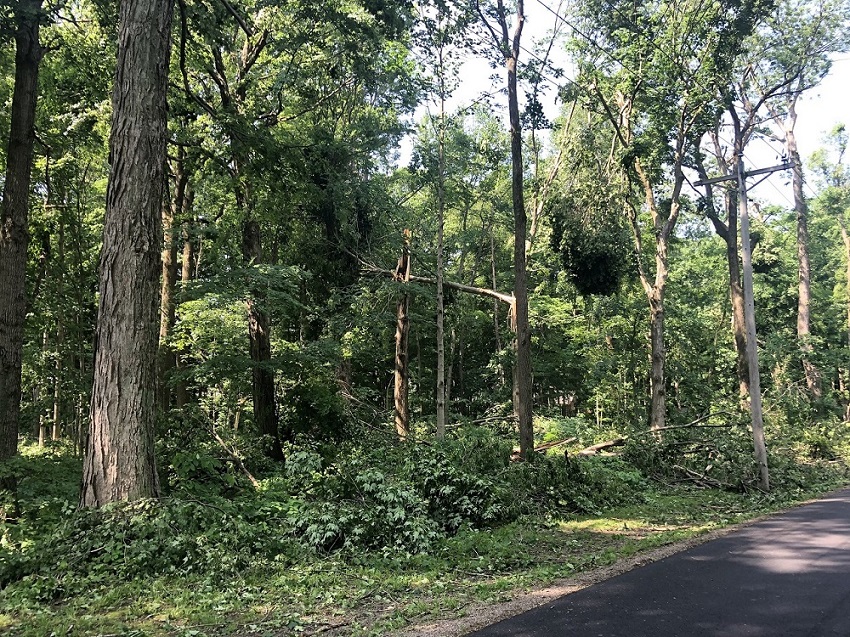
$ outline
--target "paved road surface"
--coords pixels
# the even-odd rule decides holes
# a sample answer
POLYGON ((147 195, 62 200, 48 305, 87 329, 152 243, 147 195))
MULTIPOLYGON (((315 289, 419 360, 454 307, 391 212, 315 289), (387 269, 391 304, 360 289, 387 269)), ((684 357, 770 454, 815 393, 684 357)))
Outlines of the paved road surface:
POLYGON ((850 489, 830 495, 822 500, 741 529, 723 537, 621 575, 470 634, 475 637, 801 637, 850 636, 850 489))

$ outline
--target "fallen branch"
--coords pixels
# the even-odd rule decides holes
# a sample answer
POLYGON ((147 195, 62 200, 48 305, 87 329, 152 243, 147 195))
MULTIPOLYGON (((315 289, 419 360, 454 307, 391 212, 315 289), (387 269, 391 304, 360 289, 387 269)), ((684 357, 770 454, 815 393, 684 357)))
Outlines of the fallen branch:
POLYGON ((241 458, 233 451, 229 448, 223 439, 219 436, 214 429, 212 432, 213 437, 224 450, 236 465, 249 480, 255 489, 259 487, 259 483, 257 480, 249 471, 245 466, 241 458))
MULTIPOLYGON (((514 296, 510 294, 506 294, 487 288, 481 288, 445 280, 443 282, 444 287, 481 296, 493 298, 506 303, 513 307, 515 300, 514 296)), ((364 273, 374 274, 396 279, 396 273, 392 271, 383 269, 369 264, 366 264, 361 261, 364 273)), ((411 275, 408 281, 432 285, 436 285, 436 280, 430 278, 411 275)))
POLYGON ((612 447, 623 446, 628 438, 625 437, 621 437, 612 440, 606 441, 587 447, 574 455, 583 456, 589 456, 597 454, 601 451, 612 447))
POLYGON ((716 424, 701 424, 710 418, 721 415, 735 416, 738 415, 731 412, 715 412, 700 417, 689 423, 681 425, 671 425, 645 431, 638 434, 642 436, 670 430, 690 428, 730 428, 738 426, 746 426, 748 423, 740 422, 735 422, 716 424))
MULTIPOLYGON (((569 438, 556 441, 551 441, 538 446, 534 448, 534 452, 541 453, 549 449, 574 442, 578 439, 576 437, 569 438)), ((513 448, 511 455, 511 461, 519 461, 521 457, 519 448, 513 448)))
POLYGON ((708 476, 707 472, 710 468, 710 466, 706 468, 706 471, 702 474, 677 464, 672 468, 682 471, 689 480, 700 486, 711 488, 729 488, 731 485, 726 484, 708 476))

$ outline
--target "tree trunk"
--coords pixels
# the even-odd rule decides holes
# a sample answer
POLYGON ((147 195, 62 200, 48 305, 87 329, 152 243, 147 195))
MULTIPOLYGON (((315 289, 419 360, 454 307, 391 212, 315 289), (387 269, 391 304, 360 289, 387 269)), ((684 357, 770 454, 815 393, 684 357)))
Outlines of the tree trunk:
POLYGON ((737 371, 739 390, 739 396, 742 403, 746 403, 749 392, 749 371, 747 361, 745 307, 742 285, 738 248, 738 221, 734 198, 728 193, 725 198, 726 202, 728 222, 728 233, 725 238, 726 246, 726 252, 729 274, 730 297, 732 309, 732 328, 737 360, 737 371))
MULTIPOLYGON (((193 247, 189 230, 188 214, 182 225, 181 229, 183 244, 181 256, 181 294, 185 294, 186 289, 192 278, 192 269, 193 247)), ((189 393, 186 379, 180 378, 176 384, 175 393, 175 400, 177 408, 182 408, 189 404, 189 393)), ((193 199, 193 192, 190 185, 187 185, 188 192, 186 197, 187 213, 192 209, 193 199)), ((183 356, 178 352, 176 356, 175 364, 176 368, 180 369, 184 367, 183 356)))
MULTIPOLYGON (((520 453, 526 459, 532 459, 534 447, 532 413, 532 384, 531 345, 528 306, 528 292, 526 251, 527 217, 524 201, 522 146, 522 130, 519 109, 517 83, 517 65, 522 31, 524 24, 524 3, 520 0, 517 4, 516 25, 511 46, 507 47, 507 27, 503 27, 505 49, 511 53, 506 60, 511 144, 512 188, 512 204, 514 219, 514 304, 513 323, 515 327, 515 363, 513 377, 513 394, 514 410, 519 432, 520 453)), ((506 25, 506 16, 501 0, 499 4, 501 21, 506 25)))
MULTIPOLYGON (((250 290, 250 299, 246 302, 248 319, 248 329, 252 367, 252 387, 254 420, 259 433, 264 439, 265 449, 268 456, 276 460, 284 460, 278 428, 279 424, 275 397, 274 374, 269 365, 271 359, 270 324, 268 316, 261 305, 264 299, 262 294, 257 290, 250 290)), ((248 265, 262 262, 262 250, 259 224, 249 211, 248 216, 243 225, 242 249, 244 262, 248 265)))
POLYGON ((821 381, 819 371, 810 358, 813 352, 810 340, 811 269, 809 252, 808 209, 803 190, 803 168, 797 145, 794 127, 796 113, 792 107, 790 120, 791 124, 785 129, 786 148, 792 164, 792 186, 797 223, 798 290, 797 335, 802 354, 802 360, 808 391, 813 398, 821 397, 821 381))
POLYGON ((172 0, 122 1, 120 5, 117 66, 113 92, 112 131, 110 141, 111 166, 107 196, 103 249, 100 262, 97 343, 91 404, 91 424, 84 463, 80 504, 84 507, 96 507, 115 501, 157 497, 160 491, 154 452, 156 409, 156 365, 160 262, 162 239, 161 214, 166 184, 166 97, 172 9, 172 0))
MULTIPOLYGON (((408 391, 409 367, 408 349, 410 322, 409 315, 410 296, 406 291, 398 301, 395 343, 394 394, 394 409, 396 430, 401 440, 406 440, 410 433, 408 391)), ((394 276, 395 280, 404 283, 410 282, 410 230, 405 230, 403 251, 394 276)))
MULTIPOLYGON (((505 385, 505 377, 504 368, 500 360, 502 348, 500 330, 499 301, 494 298, 493 305, 493 319, 495 346, 495 353, 498 359, 497 365, 499 382, 502 387, 505 385)), ((493 229, 493 224, 491 224, 490 231, 490 255, 491 277, 491 284, 493 290, 497 289, 497 281, 495 257, 495 243, 493 229)))
MULTIPOLYGON (((847 308, 847 334, 848 348, 850 348, 850 233, 845 222, 840 219, 840 229, 845 251, 846 267, 846 273, 847 279, 846 284, 847 308)), ((850 423, 850 396, 847 396, 844 413, 844 421, 850 423)), ((849 384, 847 379, 850 378, 850 369, 846 368, 842 371, 846 377, 844 382, 845 388, 849 384)))
MULTIPOLYGON (((15 14, 15 76, 12 102, 6 170, 0 207, 0 463, 17 455, 20 410, 23 337, 23 327, 26 310, 25 286, 28 240, 28 212, 35 129, 39 65, 43 54, 39 39, 39 16, 43 0, 22 0, 17 3, 15 14)), ((14 479, 0 481, 0 487, 14 488, 14 479)))
POLYGON ((164 241, 161 256, 162 267, 158 361, 158 375, 159 407, 162 412, 167 412, 171 403, 171 393, 168 382, 171 373, 176 364, 176 355, 167 342, 175 323, 176 309, 175 292, 177 276, 177 243, 175 234, 175 222, 184 210, 188 176, 183 167, 183 157, 185 153, 181 149, 175 165, 175 183, 172 201, 163 205, 162 217, 164 241))
POLYGON ((62 360, 62 352, 64 337, 64 325, 60 316, 57 323, 56 346, 56 359, 54 367, 53 392, 52 423, 51 440, 58 441, 61 436, 61 378, 63 369, 62 360))
POLYGON ((651 370, 650 374, 651 400, 650 426, 653 431, 664 428, 666 424, 666 405, 665 372, 666 351, 664 341, 664 288, 654 288, 649 300, 650 308, 650 354, 651 370))
POLYGON ((446 405, 445 356, 443 273, 444 265, 444 224, 445 202, 445 89, 443 78, 444 67, 442 46, 439 51, 440 93, 440 113, 438 143, 437 219, 437 260, 436 283, 436 338, 437 358, 436 381, 436 436, 440 441, 445 437, 446 425, 446 405))
POLYGON ((747 362, 749 371, 750 407, 755 455, 759 471, 761 489, 769 491, 769 479, 768 464, 764 433, 756 332, 750 235, 747 193, 742 153, 740 132, 736 130, 737 160, 737 169, 739 196, 739 206, 742 252, 744 307, 745 313, 747 362))

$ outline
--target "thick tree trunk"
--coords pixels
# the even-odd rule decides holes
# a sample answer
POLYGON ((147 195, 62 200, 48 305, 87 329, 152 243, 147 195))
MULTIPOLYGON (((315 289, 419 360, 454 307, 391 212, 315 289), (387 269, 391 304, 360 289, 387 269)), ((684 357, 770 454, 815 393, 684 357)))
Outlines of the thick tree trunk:
MULTIPOLYGON (((747 364, 746 333, 743 291, 741 283, 740 263, 738 245, 738 230, 737 197, 734 191, 726 190, 723 196, 727 222, 723 223, 714 210, 712 184, 707 184, 706 189, 708 205, 707 214, 713 225, 717 234, 724 240, 729 276, 730 299, 732 310, 732 324, 733 342, 736 350, 739 396, 742 408, 746 410, 749 393, 749 373, 747 364)), ((728 177, 732 175, 716 130, 711 135, 715 148, 715 157, 723 175, 728 177)), ((709 180, 701 160, 698 164, 698 171, 702 180, 709 180)))
MULTIPOLYGON (((401 440, 406 440, 410 433, 408 392, 409 366, 408 348, 410 323, 409 314, 410 296, 406 291, 398 301, 395 343, 394 392, 394 413, 396 430, 401 440)), ((399 282, 407 284, 410 280, 410 231, 405 230, 403 251, 394 274, 394 279, 399 282)))
POLYGON ((809 251, 808 208, 803 189, 803 167, 794 131, 795 112, 792 108, 791 124, 785 129, 786 147, 792 166, 792 186, 797 224, 798 289, 797 335, 802 354, 802 361, 808 390, 811 396, 817 398, 821 396, 821 381, 819 371, 811 359, 812 349, 810 338, 811 269, 809 251))
MULTIPOLYGON (((0 205, 0 462, 16 456, 19 429, 23 336, 23 327, 26 310, 25 288, 28 235, 28 211, 33 154, 35 117, 38 92, 38 75, 42 52, 39 40, 39 15, 43 0, 20 0, 15 11, 16 30, 15 35, 15 74, 5 177, 0 205)), ((14 488, 14 480, 3 480, 0 486, 14 488)))
MULTIPOLYGON (((263 296, 258 290, 250 290, 251 298, 247 301, 248 329, 252 367, 252 387, 254 420, 259 434, 264 438, 266 453, 275 460, 283 460, 284 457, 280 441, 279 424, 275 397, 274 374, 269 366, 271 359, 270 324, 268 316, 262 307, 263 296)), ((243 224, 242 246, 244 259, 246 264, 262 263, 262 250, 259 224, 249 212, 248 218, 243 224)))
POLYGON ((156 409, 156 362, 158 327, 160 256, 162 241, 161 213, 166 185, 166 97, 172 9, 171 0, 122 0, 120 6, 117 67, 113 93, 112 129, 110 143, 111 168, 107 196, 103 249, 100 262, 99 307, 90 428, 83 471, 80 506, 93 507, 117 501, 159 496, 159 485, 154 452, 156 409))
POLYGON ((740 264, 738 246, 738 227, 737 200, 734 193, 727 192, 724 197, 727 216, 727 223, 725 227, 718 226, 715 221, 715 226, 719 234, 726 244, 726 254, 729 276, 730 299, 732 310, 732 329, 737 361, 737 373, 739 389, 739 396, 743 405, 746 406, 749 394, 749 372, 747 362, 745 313, 744 308, 744 297, 741 282, 740 264))
POLYGON ((746 331, 743 289, 741 283, 740 265, 737 241, 738 233, 737 213, 735 209, 735 203, 730 197, 727 201, 728 219, 728 236, 726 240, 726 249, 729 274, 730 297, 732 309, 732 329, 737 361, 736 365, 739 389, 739 396, 742 402, 746 402, 749 392, 749 371, 747 362, 746 339, 746 331))

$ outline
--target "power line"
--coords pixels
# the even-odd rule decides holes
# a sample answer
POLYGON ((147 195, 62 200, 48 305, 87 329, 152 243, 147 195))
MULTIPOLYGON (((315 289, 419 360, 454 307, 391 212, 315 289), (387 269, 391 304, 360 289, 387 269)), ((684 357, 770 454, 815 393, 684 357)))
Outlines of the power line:
POLYGON ((592 45, 598 49, 604 54, 622 66, 629 74, 634 74, 634 71, 624 62, 615 56, 609 51, 595 41, 592 37, 587 35, 556 11, 546 4, 541 0, 535 1, 555 16, 559 20, 569 27, 573 31, 578 34, 592 45))

